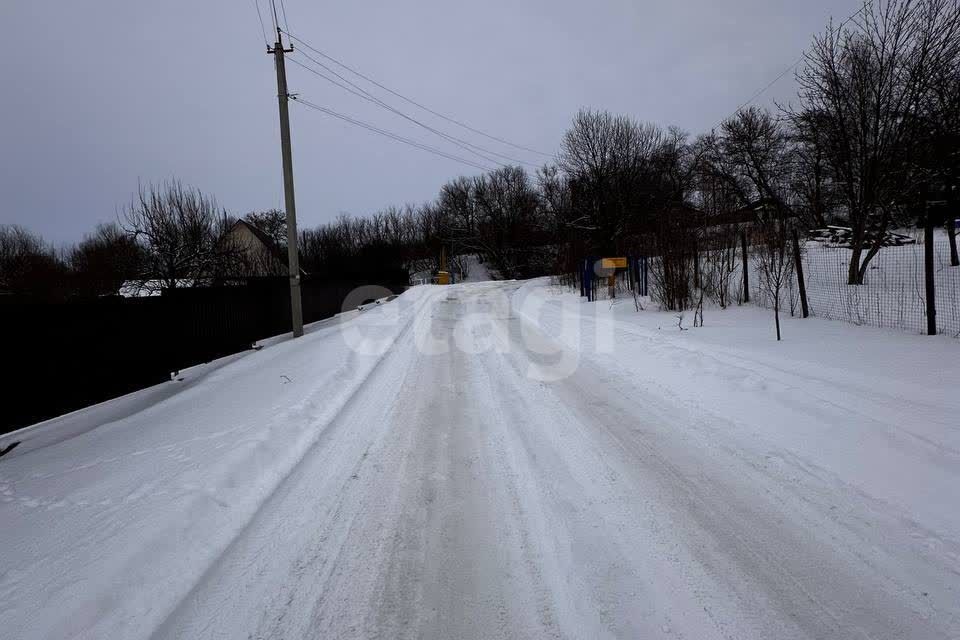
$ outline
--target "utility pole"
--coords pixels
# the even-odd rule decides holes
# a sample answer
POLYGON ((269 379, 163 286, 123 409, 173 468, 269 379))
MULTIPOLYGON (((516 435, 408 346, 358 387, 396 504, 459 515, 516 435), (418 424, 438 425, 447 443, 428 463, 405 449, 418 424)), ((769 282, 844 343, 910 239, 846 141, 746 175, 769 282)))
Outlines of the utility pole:
POLYGON ((294 339, 303 335, 303 323, 300 284, 300 273, 297 242, 298 238, 296 218, 288 104, 289 97, 286 78, 284 53, 293 52, 293 48, 284 49, 280 30, 278 27, 276 44, 272 48, 268 47, 268 53, 275 55, 277 79, 283 172, 288 250, 288 264, 292 327, 294 339))

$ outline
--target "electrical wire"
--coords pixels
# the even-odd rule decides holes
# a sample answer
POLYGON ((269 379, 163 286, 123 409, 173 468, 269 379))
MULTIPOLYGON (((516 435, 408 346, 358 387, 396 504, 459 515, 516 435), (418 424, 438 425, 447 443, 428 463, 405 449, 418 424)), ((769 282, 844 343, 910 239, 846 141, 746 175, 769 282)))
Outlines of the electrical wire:
POLYGON ((553 154, 546 153, 529 147, 517 144, 485 132, 449 116, 440 113, 380 83, 337 59, 321 51, 288 31, 283 31, 286 35, 308 49, 364 80, 393 95, 435 116, 482 136, 509 146, 525 151, 552 158, 553 154))
POLYGON ((253 0, 256 10, 259 22, 262 35, 263 36, 265 45, 269 48, 269 42, 267 38, 265 26, 262 17, 259 4, 259 0, 253 0))
POLYGON ((348 85, 346 86, 334 80, 294 58, 289 58, 292 62, 323 79, 363 99, 373 103, 413 123, 484 160, 502 166, 506 166, 501 162, 488 155, 500 157, 515 163, 536 167, 537 165, 478 146, 468 141, 446 133, 428 125, 397 109, 343 76, 334 70, 301 51, 296 52, 335 76, 348 85))
POLYGON ((278 38, 281 30, 277 14, 276 4, 276 0, 270 0, 270 4, 272 13, 273 25, 274 30, 278 33, 278 38))
MULTIPOLYGON (((353 89, 330 78, 318 71, 309 67, 296 59, 291 57, 289 60, 297 65, 358 97, 362 98, 389 110, 392 110, 389 105, 383 103, 360 88, 353 89)), ((469 146, 449 137, 442 133, 410 118, 401 113, 397 113, 400 115, 450 142, 464 150, 469 152, 484 160, 500 166, 505 166, 489 157, 470 148, 469 146)))
MULTIPOLYGON (((734 116, 746 106, 750 104, 757 98, 768 90, 775 84, 804 61, 806 54, 801 54, 799 58, 784 70, 771 81, 759 90, 754 93, 749 99, 742 103, 730 114, 719 121, 713 128, 715 128, 730 118, 734 116)), ((841 29, 848 23, 854 19, 867 8, 868 4, 871 0, 865 0, 859 9, 841 22, 837 28, 841 29)), ((291 38, 290 34, 286 34, 291 38)))
POLYGON ((284 0, 280 0, 281 8, 281 12, 283 20, 284 26, 284 30, 285 32, 289 30, 289 23, 287 17, 284 0))
POLYGON ((495 171, 492 168, 446 152, 442 150, 399 135, 371 124, 313 103, 299 96, 291 96, 291 100, 297 103, 339 119, 354 125, 433 154, 484 171, 495 171))

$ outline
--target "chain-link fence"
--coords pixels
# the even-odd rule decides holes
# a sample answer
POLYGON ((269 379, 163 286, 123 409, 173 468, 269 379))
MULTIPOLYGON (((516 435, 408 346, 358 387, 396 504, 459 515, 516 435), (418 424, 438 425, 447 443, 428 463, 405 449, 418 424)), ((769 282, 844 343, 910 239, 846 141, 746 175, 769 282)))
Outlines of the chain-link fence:
MULTIPOLYGON (((805 285, 811 316, 844 321, 856 324, 898 329, 916 333, 927 333, 924 257, 924 244, 884 247, 869 263, 863 285, 848 285, 847 281, 851 250, 808 241, 802 255, 805 285)), ((934 270, 937 332, 960 338, 960 266, 950 266, 950 246, 946 239, 936 239, 934 243, 934 270)), ((799 306, 799 290, 796 274, 791 273, 784 286, 785 300, 781 309, 787 313, 797 313, 799 306)), ((761 275, 750 265, 750 287, 752 301, 765 307, 773 306, 769 295, 762 285, 761 275)))
MULTIPOLYGON (((864 284, 857 286, 846 285, 851 250, 809 243, 803 257, 807 295, 812 315, 824 318, 847 321, 857 324, 892 328, 921 333, 926 332, 927 322, 925 285, 924 248, 922 243, 882 248, 871 261, 865 273, 864 284)), ((937 332, 960 337, 960 266, 950 266, 950 250, 947 240, 934 240, 934 274, 937 332)))
MULTIPOLYGON (((803 273, 810 315, 821 318, 919 333, 927 333, 924 255, 923 243, 884 247, 870 262, 862 285, 847 285, 851 250, 808 240, 802 250, 803 273)), ((698 261, 689 264, 690 290, 695 302, 699 291, 704 290, 708 299, 724 305, 743 303, 743 253, 739 245, 700 253, 698 261)), ((960 266, 950 266, 950 243, 942 236, 934 240, 934 272, 937 332, 960 338, 960 266)), ((764 272, 757 264, 759 247, 751 246, 747 248, 750 302, 769 308, 773 306, 771 287, 764 280, 764 272)), ((591 298, 597 300, 631 296, 638 279, 626 271, 618 271, 609 288, 607 278, 594 278, 591 298)), ((798 275, 792 265, 783 275, 780 307, 783 314, 799 315, 801 310, 798 275)), ((658 296, 659 258, 650 257, 650 295, 658 296)), ((577 287, 577 275, 571 275, 569 285, 577 287)), ((792 256, 792 247, 787 247, 788 255, 792 256)))

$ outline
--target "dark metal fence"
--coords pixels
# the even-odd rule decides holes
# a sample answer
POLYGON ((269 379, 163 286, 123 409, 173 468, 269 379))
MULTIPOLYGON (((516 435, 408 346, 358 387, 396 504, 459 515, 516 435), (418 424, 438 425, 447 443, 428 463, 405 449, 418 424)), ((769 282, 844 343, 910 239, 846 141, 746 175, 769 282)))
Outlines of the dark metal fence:
MULTIPOLYGON (((0 333, 4 341, 0 363, 0 387, 2 391, 0 434, 169 379, 171 372, 250 348, 256 340, 290 331, 289 289, 286 277, 251 280, 243 286, 230 286, 176 289, 152 298, 112 298, 62 303, 46 303, 0 296, 0 333)), ((348 294, 362 284, 378 284, 399 294, 406 285, 406 272, 388 275, 379 281, 351 282, 304 279, 301 287, 305 321, 312 322, 338 314, 348 294)))

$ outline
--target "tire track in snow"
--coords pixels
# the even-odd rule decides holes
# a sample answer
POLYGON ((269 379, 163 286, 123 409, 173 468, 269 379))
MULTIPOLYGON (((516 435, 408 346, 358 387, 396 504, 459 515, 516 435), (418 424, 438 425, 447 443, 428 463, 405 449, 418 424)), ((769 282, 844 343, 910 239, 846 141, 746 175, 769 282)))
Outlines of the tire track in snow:
POLYGON ((353 401, 358 398, 370 379, 386 359, 394 356, 396 343, 403 341, 409 334, 419 312, 432 296, 423 294, 417 301, 415 308, 409 315, 403 327, 385 351, 377 357, 360 380, 342 399, 322 428, 318 430, 317 436, 304 450, 263 498, 247 518, 244 525, 235 532, 229 541, 210 561, 188 591, 184 593, 168 611, 150 635, 151 639, 164 637, 175 618, 187 610, 196 594, 211 578, 217 571, 220 560, 233 549, 248 531, 263 510, 316 449, 336 435, 327 427, 339 425, 337 418, 348 409, 353 401))
MULTIPOLYGON (((635 457, 674 500, 663 505, 686 523, 677 529, 685 538, 698 529, 720 549, 698 554, 698 561, 747 603, 761 594, 774 598, 780 619, 793 620, 814 637, 911 638, 918 619, 930 621, 937 612, 916 587, 895 578, 905 558, 878 557, 876 546, 886 541, 863 527, 848 528, 837 521, 826 505, 808 502, 809 489, 754 465, 747 455, 720 439, 725 418, 711 415, 688 399, 665 394, 666 398, 678 400, 680 412, 633 379, 611 374, 620 368, 616 357, 582 353, 580 366, 574 375, 558 384, 557 400, 573 409, 583 422, 603 429, 628 459, 635 457), (637 408, 646 404, 649 426, 636 429, 637 408), (813 608, 796 606, 806 600, 813 608), (790 510, 806 503, 797 513, 790 510), (754 472, 744 478, 742 470, 754 472)), ((870 512, 872 501, 861 493, 834 483, 831 487, 833 500, 846 501, 854 510, 870 512)), ((942 623, 926 627, 932 637, 950 637, 946 629, 958 624, 954 613, 941 611, 942 623)), ((923 578, 942 583, 945 573, 933 571, 926 576, 910 575, 911 583, 923 578)), ((902 526, 887 519, 886 524, 902 535, 902 526)), ((692 549, 703 548, 693 537, 692 549)), ((894 546, 895 556, 904 555, 894 546)), ((878 520, 867 519, 874 527, 878 520)))

